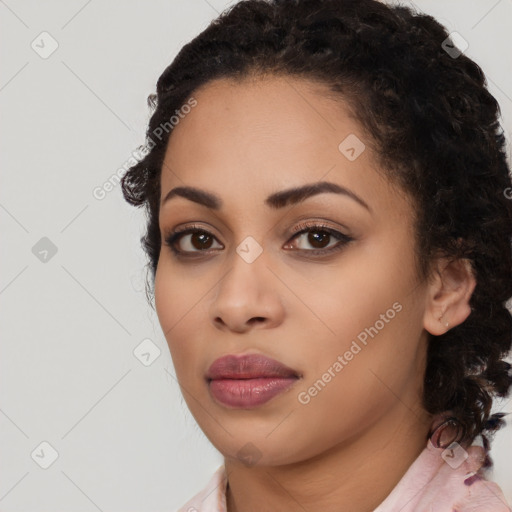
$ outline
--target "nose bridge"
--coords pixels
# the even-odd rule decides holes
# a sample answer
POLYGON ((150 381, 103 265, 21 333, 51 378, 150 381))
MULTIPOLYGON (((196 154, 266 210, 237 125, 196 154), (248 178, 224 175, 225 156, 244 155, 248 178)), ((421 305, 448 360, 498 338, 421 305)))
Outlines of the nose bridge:
POLYGON ((230 293, 243 293, 243 296, 250 300, 256 299, 261 292, 261 287, 266 285, 268 276, 264 275, 269 272, 266 266, 267 263, 263 247, 256 239, 251 236, 246 236, 235 248, 229 258, 229 270, 225 277, 220 281, 221 292, 230 293))
POLYGON ((267 266, 268 262, 262 246, 253 237, 247 237, 234 248, 233 254, 229 257, 228 270, 219 283, 217 293, 211 305, 211 321, 222 323, 235 330, 241 331, 246 328, 253 318, 264 319, 273 324, 282 314, 281 302, 278 296, 276 288, 272 282, 273 277, 267 266))

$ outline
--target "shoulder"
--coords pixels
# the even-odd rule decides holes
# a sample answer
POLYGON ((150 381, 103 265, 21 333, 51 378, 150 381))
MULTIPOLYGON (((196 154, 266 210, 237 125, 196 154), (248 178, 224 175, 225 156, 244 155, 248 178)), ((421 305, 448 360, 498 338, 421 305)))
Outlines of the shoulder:
POLYGON ((217 468, 204 488, 175 512, 226 512, 226 497, 225 497, 227 481, 224 464, 217 468))
POLYGON ((460 466, 454 470, 448 463, 444 465, 440 474, 441 480, 444 476, 445 486, 449 490, 453 490, 454 496, 457 496, 456 509, 462 512, 471 512, 475 511, 484 512, 512 512, 500 487, 495 483, 487 479, 487 471, 482 467, 486 456, 485 450, 481 446, 475 445, 466 449, 467 457, 464 453, 465 460, 460 466))
POLYGON ((512 512, 500 487, 494 482, 488 480, 483 465, 486 453, 481 446, 473 445, 465 449, 456 443, 446 449, 436 448, 429 442, 426 448, 409 469, 390 495, 374 512, 391 512, 397 510, 404 512, 415 512, 419 510, 433 512, 512 512))

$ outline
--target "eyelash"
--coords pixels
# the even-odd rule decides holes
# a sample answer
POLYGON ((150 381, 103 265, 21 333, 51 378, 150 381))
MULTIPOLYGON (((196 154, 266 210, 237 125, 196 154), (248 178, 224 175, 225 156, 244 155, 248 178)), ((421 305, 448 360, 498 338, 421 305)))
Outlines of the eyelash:
MULTIPOLYGON (((310 255, 318 255, 325 256, 332 253, 337 252, 343 249, 345 245, 354 240, 353 238, 329 227, 321 223, 306 223, 298 224, 292 231, 294 236, 289 240, 291 241, 303 234, 310 231, 315 232, 325 232, 340 240, 337 244, 328 249, 323 249, 307 250, 297 249, 300 251, 304 251, 310 255)), ((207 251, 183 251, 176 249, 175 244, 183 236, 187 234, 205 234, 216 238, 206 230, 196 225, 192 225, 172 231, 165 236, 165 244, 170 247, 175 256, 179 258, 197 258, 202 256, 195 256, 191 254, 208 254, 216 250, 207 251)))

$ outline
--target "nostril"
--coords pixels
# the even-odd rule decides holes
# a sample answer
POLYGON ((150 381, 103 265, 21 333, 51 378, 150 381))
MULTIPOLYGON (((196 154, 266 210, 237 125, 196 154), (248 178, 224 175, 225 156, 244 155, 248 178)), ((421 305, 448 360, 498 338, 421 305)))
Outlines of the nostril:
POLYGON ((265 320, 265 318, 261 317, 253 317, 255 318, 251 318, 249 321, 250 324, 260 322, 264 322, 265 320))

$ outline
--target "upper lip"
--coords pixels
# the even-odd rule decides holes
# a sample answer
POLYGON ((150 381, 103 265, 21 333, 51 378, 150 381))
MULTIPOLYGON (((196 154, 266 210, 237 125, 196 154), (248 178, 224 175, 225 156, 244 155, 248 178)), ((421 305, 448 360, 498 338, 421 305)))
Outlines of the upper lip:
POLYGON ((262 377, 299 377, 298 372, 274 359, 258 354, 236 355, 232 354, 216 359, 210 367, 206 375, 207 380, 224 379, 246 379, 262 377))

